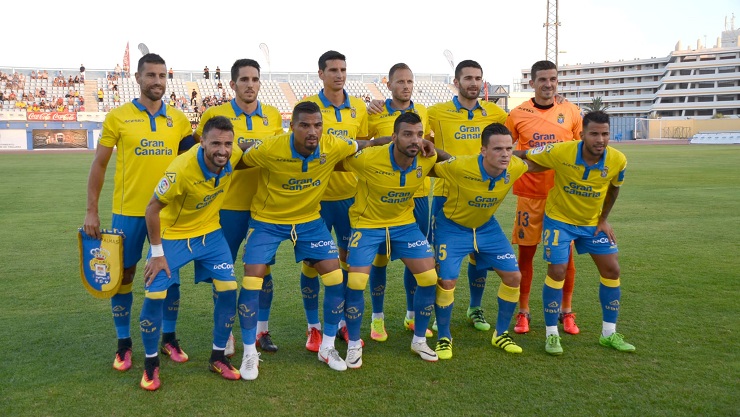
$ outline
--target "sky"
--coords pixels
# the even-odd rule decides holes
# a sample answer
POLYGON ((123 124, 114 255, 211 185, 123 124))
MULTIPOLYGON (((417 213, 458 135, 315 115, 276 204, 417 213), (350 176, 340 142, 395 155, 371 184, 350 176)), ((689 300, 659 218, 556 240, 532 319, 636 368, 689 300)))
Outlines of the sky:
MULTIPOLYGON (((77 0, 66 5, 51 0, 35 0, 31 6, 21 0, 3 4, 3 39, 0 54, 0 67, 77 68, 83 63, 87 69, 111 69, 122 61, 126 43, 130 42, 132 67, 141 55, 136 46, 144 42, 151 52, 158 53, 176 70, 201 70, 206 64, 213 71, 218 65, 224 72, 239 58, 257 59, 265 72, 316 72, 318 56, 331 48, 346 55, 348 73, 385 73, 396 62, 406 62, 416 74, 453 74, 443 52, 451 50, 455 64, 464 59, 474 59, 482 65, 485 79, 494 84, 512 84, 521 77, 521 69, 545 57, 545 28, 547 0, 485 1, 394 0, 354 1, 283 0, 278 2, 224 0, 217 2, 197 2, 207 6, 183 7, 184 3, 133 0, 113 3, 96 0, 77 0), (259 47, 260 43, 268 44, 270 64, 259 47)), ((734 12, 736 28, 740 27, 740 0, 559 0, 559 65, 667 56, 679 41, 695 49, 697 40, 712 47, 734 12)))

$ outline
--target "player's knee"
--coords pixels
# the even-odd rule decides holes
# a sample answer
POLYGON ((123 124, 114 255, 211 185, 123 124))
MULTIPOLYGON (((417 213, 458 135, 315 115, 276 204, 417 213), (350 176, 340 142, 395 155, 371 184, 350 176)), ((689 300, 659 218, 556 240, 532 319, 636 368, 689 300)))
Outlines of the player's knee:
POLYGON ((437 282, 438 287, 440 287, 446 290, 453 290, 456 286, 457 279, 439 279, 437 282))
POLYGON ((373 266, 378 267, 384 267, 388 265, 389 261, 389 257, 386 255, 376 254, 376 255, 372 263, 373 266))
POLYGON ((146 291, 145 294, 145 298, 156 300, 165 299, 167 294, 167 290, 163 290, 165 291, 146 291))
POLYGON ((318 274, 317 270, 311 266, 310 266, 303 262, 301 271, 303 275, 304 275, 308 278, 315 278, 319 275, 318 274))
POLYGON ((133 284, 132 282, 125 284, 121 284, 117 292, 117 294, 127 294, 132 292, 133 284))
POLYGON ((506 285, 510 287, 519 287, 521 282, 521 273, 518 271, 511 271, 507 272, 500 273, 502 282, 506 285))
POLYGON ((122 285, 131 284, 133 281, 135 276, 136 270, 136 265, 133 266, 128 268, 124 268, 123 274, 122 285))
POLYGON ((446 281, 439 280, 436 289, 436 298, 435 303, 441 307, 446 307, 451 305, 454 301, 454 285, 450 288, 442 288, 441 283, 446 281))
POLYGON ((264 279, 262 277, 254 276, 250 276, 244 275, 242 282, 242 287, 246 290, 261 290, 264 279))
POLYGON ((340 269, 336 269, 322 275, 321 274, 321 279, 322 283, 326 286, 332 286, 341 284, 343 281, 343 275, 340 269))
POLYGON ((215 292, 223 292, 228 291, 235 290, 237 289, 237 285, 236 281, 225 281, 213 279, 213 287, 215 292))
POLYGON ((348 277, 348 282, 347 284, 348 288, 355 290, 364 290, 366 287, 369 278, 369 274, 365 273, 357 272, 349 272, 348 277))
POLYGON ((567 268, 567 264, 548 264, 547 275, 555 281, 562 281, 565 279, 567 268))
POLYGON ((414 275, 418 285, 423 287, 435 285, 437 282, 437 274, 435 269, 431 269, 424 272, 419 273, 414 275))

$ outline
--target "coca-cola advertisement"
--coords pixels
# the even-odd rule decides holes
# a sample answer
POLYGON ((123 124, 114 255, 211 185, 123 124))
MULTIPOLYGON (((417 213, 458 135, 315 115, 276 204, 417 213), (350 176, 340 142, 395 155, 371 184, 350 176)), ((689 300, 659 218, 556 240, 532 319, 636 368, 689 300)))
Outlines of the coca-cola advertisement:
POLYGON ((77 114, 74 112, 27 112, 27 121, 51 121, 55 122, 59 121, 63 122, 76 121, 77 119, 77 114))
POLYGON ((64 149, 66 148, 87 149, 88 145, 88 131, 83 129, 32 129, 33 143, 33 149, 64 149))

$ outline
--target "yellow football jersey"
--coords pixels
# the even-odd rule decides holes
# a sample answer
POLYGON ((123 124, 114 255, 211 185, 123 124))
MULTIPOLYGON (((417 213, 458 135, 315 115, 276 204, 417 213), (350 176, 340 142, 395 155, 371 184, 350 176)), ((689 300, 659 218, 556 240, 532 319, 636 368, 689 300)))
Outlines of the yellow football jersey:
POLYGON ((609 146, 605 150, 604 154, 599 162, 592 166, 587 166, 582 157, 583 141, 573 141, 553 144, 528 150, 527 155, 528 159, 542 166, 551 168, 555 171, 554 186, 549 192, 546 203, 545 212, 550 218, 576 226, 596 226, 598 222, 609 185, 621 186, 623 182, 627 163, 625 155, 618 150, 609 146))
POLYGON ((499 175, 495 177, 488 175, 483 166, 483 155, 465 155, 456 157, 435 165, 435 174, 440 178, 445 179, 447 184, 448 196, 443 208, 444 216, 460 225, 474 229, 479 227, 488 222, 503 201, 517 179, 521 177, 528 169, 526 163, 516 156, 512 156, 508 167, 499 175))
MULTIPOLYGON (((244 113, 233 98, 231 102, 208 108, 202 117, 196 132, 198 136, 202 135, 204 125, 210 119, 216 116, 224 116, 230 119, 234 127, 234 146, 236 147, 239 143, 248 142, 285 133, 282 127, 282 116, 277 108, 259 102, 256 110, 250 114, 244 113)), ((230 210, 245 211, 250 210, 252 199, 257 190, 259 168, 255 167, 250 169, 236 170, 233 174, 230 189, 223 204, 223 209, 230 210)))
MULTIPOLYGON (((309 101, 317 103, 321 110, 324 134, 333 135, 346 139, 368 138, 368 116, 365 103, 362 99, 352 96, 345 90, 345 102, 337 108, 325 97, 323 89, 317 95, 306 97, 303 101, 309 101)), ((343 172, 334 172, 322 201, 337 201, 351 198, 356 194, 357 180, 351 173, 343 172)))
POLYGON ((230 185, 233 172, 233 165, 239 162, 243 152, 237 147, 234 148, 229 162, 218 175, 210 172, 205 164, 203 148, 197 145, 185 153, 176 158, 170 165, 154 190, 155 196, 158 200, 166 205, 160 213, 161 231, 161 237, 167 239, 183 239, 197 237, 207 234, 220 228, 219 213, 230 185))
POLYGON ((168 166, 177 156, 180 140, 192 134, 192 126, 183 112, 167 106, 163 101, 159 111, 151 116, 144 106, 135 99, 114 109, 107 114, 103 124, 102 134, 98 146, 117 147, 112 210, 114 214, 143 217, 148 203, 151 198, 149 191, 157 185, 157 181, 168 166))
MULTIPOLYGON (((467 109, 461 106, 457 96, 450 101, 431 106, 428 110, 430 128, 434 135, 434 142, 436 147, 445 151, 454 156, 473 155, 479 154, 481 148, 480 135, 484 128, 491 123, 505 123, 508 114, 493 102, 479 101, 474 109, 467 109)), ((434 188, 434 196, 447 196, 447 191, 444 180, 436 180, 434 188)))
POLYGON ((253 219, 274 224, 296 224, 309 222, 319 218, 320 202, 327 188, 328 182, 336 164, 357 151, 358 147, 356 141, 349 139, 343 139, 333 135, 323 134, 315 151, 305 158, 294 149, 292 132, 280 136, 267 138, 248 149, 242 157, 247 166, 259 166, 260 170, 258 190, 252 201, 251 212, 253 219))
POLYGON ((378 146, 364 149, 353 156, 344 160, 343 166, 347 170, 356 174, 358 178, 358 190, 349 212, 350 225, 354 228, 381 228, 405 225, 415 223, 413 194, 423 185, 424 180, 436 161, 436 154, 426 157, 417 155, 410 167, 404 170, 397 165, 393 156, 393 151, 395 144, 391 143, 383 146, 378 146))
MULTIPOLYGON (((422 123, 425 137, 430 133, 427 110, 425 106, 421 104, 415 104, 412 100, 409 107, 405 109, 394 109, 391 105, 392 100, 387 98, 382 113, 368 115, 368 126, 369 138, 374 138, 392 135, 396 118, 404 112, 413 112, 420 116, 422 123)), ((414 198, 428 196, 431 184, 430 178, 426 176, 423 186, 416 191, 414 198)))

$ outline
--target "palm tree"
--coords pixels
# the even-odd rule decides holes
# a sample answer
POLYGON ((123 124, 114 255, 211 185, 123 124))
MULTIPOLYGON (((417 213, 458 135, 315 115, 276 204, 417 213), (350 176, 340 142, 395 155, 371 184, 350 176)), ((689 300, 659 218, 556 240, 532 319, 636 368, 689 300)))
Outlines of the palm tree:
POLYGON ((583 106, 588 112, 599 111, 605 111, 612 106, 608 104, 603 102, 602 97, 594 97, 591 102, 583 105, 583 106))

